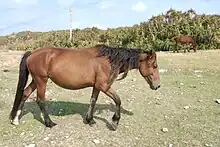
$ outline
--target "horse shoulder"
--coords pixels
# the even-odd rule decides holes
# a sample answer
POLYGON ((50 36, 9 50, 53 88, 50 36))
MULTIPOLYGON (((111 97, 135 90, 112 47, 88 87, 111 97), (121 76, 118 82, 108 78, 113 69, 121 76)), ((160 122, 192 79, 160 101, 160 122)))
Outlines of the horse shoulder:
POLYGON ((95 65, 96 76, 96 80, 98 83, 102 83, 106 82, 109 78, 110 77, 111 67, 107 59, 105 58, 107 57, 100 57, 96 58, 94 63, 95 63, 94 67, 95 65))

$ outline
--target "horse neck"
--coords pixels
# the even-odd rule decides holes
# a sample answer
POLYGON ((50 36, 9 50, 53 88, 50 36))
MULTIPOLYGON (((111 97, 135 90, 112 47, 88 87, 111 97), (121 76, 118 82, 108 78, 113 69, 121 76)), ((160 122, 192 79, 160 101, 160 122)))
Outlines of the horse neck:
POLYGON ((120 73, 125 72, 127 72, 131 70, 139 69, 140 65, 140 62, 136 67, 135 65, 133 66, 126 67, 126 65, 123 65, 120 69, 120 73))
POLYGON ((139 67, 133 67, 127 68, 123 66, 122 66, 119 71, 119 73, 127 72, 134 69, 139 69, 139 67))

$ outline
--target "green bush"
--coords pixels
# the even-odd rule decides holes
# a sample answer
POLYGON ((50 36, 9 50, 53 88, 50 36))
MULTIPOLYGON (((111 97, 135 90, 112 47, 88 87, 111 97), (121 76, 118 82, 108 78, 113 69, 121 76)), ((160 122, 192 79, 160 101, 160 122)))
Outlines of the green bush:
MULTIPOLYGON (((102 43, 107 45, 116 46, 131 47, 140 48, 144 50, 151 49, 158 51, 171 51, 175 49, 175 45, 171 38, 178 35, 189 35, 193 37, 196 41, 198 45, 198 48, 203 50, 208 49, 220 49, 220 15, 197 15, 195 11, 191 9, 185 12, 178 11, 171 9, 166 12, 167 13, 156 16, 153 16, 150 20, 146 22, 142 22, 138 25, 135 25, 131 27, 122 27, 104 30, 101 30, 97 28, 75 29, 72 31, 73 37, 72 41, 69 40, 69 30, 65 30, 53 31, 43 33, 39 32, 31 32, 27 31, 9 35, 4 37, 4 41, 1 41, 1 44, 8 45, 10 49, 17 50, 26 50, 33 49, 41 47, 65 47, 70 48, 89 47, 93 46, 98 43, 102 43), (202 41, 205 36, 209 37, 209 42, 202 41), (190 17, 194 14, 194 18, 190 17)), ((179 45, 182 49, 185 46, 179 45)))

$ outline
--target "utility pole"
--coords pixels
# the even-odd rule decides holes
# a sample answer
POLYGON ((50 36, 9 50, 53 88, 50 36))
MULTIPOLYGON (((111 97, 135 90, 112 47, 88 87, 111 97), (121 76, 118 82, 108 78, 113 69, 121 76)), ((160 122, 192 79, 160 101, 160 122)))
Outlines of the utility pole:
POLYGON ((72 10, 73 9, 69 8, 69 13, 70 19, 69 26, 70 24, 70 29, 69 32, 70 30, 69 34, 70 32, 69 36, 70 34, 69 39, 71 43, 72 41, 72 10))

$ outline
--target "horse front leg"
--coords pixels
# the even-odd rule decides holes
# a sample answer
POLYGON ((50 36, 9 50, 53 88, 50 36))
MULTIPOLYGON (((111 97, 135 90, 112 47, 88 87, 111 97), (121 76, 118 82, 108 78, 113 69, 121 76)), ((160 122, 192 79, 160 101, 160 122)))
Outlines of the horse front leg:
POLYGON ((119 123, 119 121, 121 117, 121 113, 120 108, 121 104, 121 100, 120 98, 116 93, 111 87, 112 83, 113 84, 117 77, 119 73, 119 72, 120 71, 116 72, 109 77, 103 75, 97 76, 99 78, 95 80, 98 82, 96 82, 95 87, 104 93, 114 101, 116 106, 116 110, 112 118, 112 128, 114 131, 117 130, 117 127, 119 123))
POLYGON ((197 45, 195 44, 193 44, 193 50, 195 53, 197 49, 197 45))
POLYGON ((174 54, 175 52, 176 50, 178 54, 179 53, 178 48, 178 43, 176 41, 175 48, 173 51, 174 54))
POLYGON ((176 50, 178 54, 179 53, 178 44, 177 42, 176 46, 176 50))
POLYGON ((88 124, 92 125, 96 123, 93 118, 93 116, 95 105, 97 101, 98 96, 100 92, 100 90, 96 89, 98 88, 93 87, 92 95, 91 96, 89 109, 86 115, 85 119, 85 123, 88 124))
POLYGON ((121 113, 120 109, 121 105, 121 100, 120 98, 112 88, 110 87, 107 91, 103 91, 106 95, 110 97, 115 103, 116 107, 116 110, 112 118, 112 126, 113 130, 117 130, 118 125, 121 117, 121 113))

